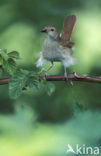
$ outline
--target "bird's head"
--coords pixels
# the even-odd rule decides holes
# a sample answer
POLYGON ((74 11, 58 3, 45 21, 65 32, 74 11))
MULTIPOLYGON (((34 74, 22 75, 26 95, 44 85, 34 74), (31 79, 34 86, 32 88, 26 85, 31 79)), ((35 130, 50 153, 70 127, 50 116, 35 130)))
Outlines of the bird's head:
POLYGON ((46 26, 45 28, 40 31, 46 33, 49 37, 53 39, 57 39, 58 37, 58 33, 57 29, 53 26, 46 26))

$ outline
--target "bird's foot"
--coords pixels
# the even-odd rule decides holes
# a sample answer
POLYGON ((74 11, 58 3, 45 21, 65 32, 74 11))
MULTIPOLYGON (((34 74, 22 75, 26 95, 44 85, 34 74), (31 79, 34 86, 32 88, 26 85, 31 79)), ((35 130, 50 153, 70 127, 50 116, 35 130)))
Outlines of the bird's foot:
POLYGON ((43 79, 47 80, 46 79, 47 74, 46 76, 47 71, 43 68, 39 73, 38 71, 39 76, 41 74, 43 78, 43 79))
POLYGON ((68 77, 67 73, 64 73, 65 82, 68 81, 69 81, 72 86, 73 86, 73 84, 72 80, 69 80, 68 77))

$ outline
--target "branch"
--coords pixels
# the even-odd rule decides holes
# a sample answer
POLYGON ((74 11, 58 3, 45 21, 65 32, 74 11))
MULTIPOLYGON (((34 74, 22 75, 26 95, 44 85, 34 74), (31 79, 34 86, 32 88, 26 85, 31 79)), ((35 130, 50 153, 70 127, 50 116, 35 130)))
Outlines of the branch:
POLYGON ((9 83, 10 79, 11 78, 0 78, 0 85, 7 84, 9 83))
MULTIPOLYGON (((68 74, 68 80, 71 81, 76 81, 89 82, 96 83, 94 82, 98 83, 101 83, 101 76, 95 76, 81 75, 74 73, 70 74, 68 74)), ((46 77, 45 75, 45 79, 48 81, 65 81, 65 79, 64 75, 47 75, 46 77)), ((10 79, 11 78, 1 78, 0 81, 0 85, 7 84, 9 83, 10 79)), ((38 80, 41 81, 41 80, 43 77, 44 76, 38 76, 38 80)))

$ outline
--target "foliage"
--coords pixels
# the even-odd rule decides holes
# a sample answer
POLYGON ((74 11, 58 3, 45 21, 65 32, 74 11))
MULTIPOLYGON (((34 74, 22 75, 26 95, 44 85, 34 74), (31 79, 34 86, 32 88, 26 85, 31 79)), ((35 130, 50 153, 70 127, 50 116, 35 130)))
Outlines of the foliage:
MULTIPOLYGON (((17 69, 17 67, 16 60, 20 59, 19 53, 16 51, 14 51, 8 52, 7 49, 3 49, 5 50, 0 50, 0 69, 1 73, 4 72, 4 73, 6 72, 11 76, 11 80, 9 84, 9 94, 11 98, 15 99, 19 97, 22 92, 22 90, 24 90, 28 88, 31 88, 36 90, 40 88, 39 85, 40 87, 39 83, 40 83, 38 79, 38 75, 35 72, 21 69, 17 69)), ((45 87, 48 94, 49 95, 50 95, 54 92, 55 88, 55 86, 51 83, 46 82, 44 78, 41 82, 41 83, 44 87, 45 84, 47 86, 45 87)))
POLYGON ((51 95, 55 90, 55 85, 53 83, 49 82, 48 81, 46 86, 48 95, 51 96, 51 95))
POLYGON ((8 52, 7 49, 1 50, 0 48, 0 71, 2 72, 6 72, 10 74, 11 75, 13 75, 15 72, 17 67, 16 60, 20 59, 19 53, 16 51, 14 51, 8 52))
POLYGON ((55 85, 52 83, 48 82, 47 83, 45 79, 41 80, 41 82, 39 82, 38 77, 38 76, 35 72, 21 69, 19 70, 17 70, 13 77, 12 77, 10 82, 9 85, 9 94, 12 99, 16 99, 17 98, 21 95, 22 91, 28 89, 26 88, 30 88, 34 90, 38 90, 39 91, 42 87, 47 89, 46 90, 46 91, 49 96, 55 91, 55 85))
POLYGON ((19 69, 21 70, 17 70, 15 75, 11 78, 11 80, 9 84, 9 91, 10 97, 14 99, 18 97, 19 97, 22 92, 22 90, 24 90, 28 88, 28 87, 34 89, 38 89, 38 82, 37 75, 33 72, 27 70, 19 69))
POLYGON ((53 93, 54 93, 56 88, 54 84, 51 82, 45 81, 47 80, 43 77, 41 80, 41 83, 39 85, 40 88, 44 88, 48 95, 51 96, 52 94, 53 93))

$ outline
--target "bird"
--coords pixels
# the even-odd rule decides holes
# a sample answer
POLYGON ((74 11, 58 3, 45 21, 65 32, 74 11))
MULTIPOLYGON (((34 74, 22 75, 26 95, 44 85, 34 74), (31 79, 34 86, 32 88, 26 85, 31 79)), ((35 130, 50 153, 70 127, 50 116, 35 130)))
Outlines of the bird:
POLYGON ((71 42, 70 40, 74 25, 75 25, 76 20, 76 16, 74 15, 68 15, 70 16, 66 16, 63 23, 62 33, 60 35, 58 32, 57 28, 55 26, 51 25, 46 26, 40 31, 46 34, 46 39, 45 39, 42 47, 42 51, 40 53, 40 57, 37 62, 36 65, 37 67, 44 66, 42 65, 50 61, 50 65, 49 67, 46 71, 46 74, 53 66, 55 61, 56 62, 61 62, 63 64, 64 68, 64 76, 66 80, 68 79, 67 68, 71 65, 75 64, 76 63, 76 59, 73 56, 73 50, 74 42, 71 42))

